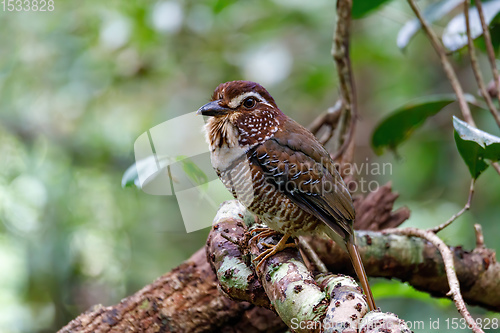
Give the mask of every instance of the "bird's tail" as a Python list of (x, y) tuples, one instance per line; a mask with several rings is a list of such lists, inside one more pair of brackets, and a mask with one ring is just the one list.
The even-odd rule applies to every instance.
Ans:
[(344, 237), (331, 228), (326, 224), (324, 224), (322, 229), (331, 239), (348, 253), (355, 271), (360, 282), (363, 290), (366, 296), (367, 296), (367, 300), (370, 310), (375, 310), (376, 308), (374, 300), (368, 281), (367, 277), (356, 243), (355, 238), (354, 231), (348, 234)]
[(367, 300), (370, 310), (376, 310), (375, 302), (370, 288), (365, 270), (355, 240), (355, 236), (351, 235), (349, 239), (345, 243), (349, 255), (355, 271), (362, 286), (364, 292), (367, 297)]

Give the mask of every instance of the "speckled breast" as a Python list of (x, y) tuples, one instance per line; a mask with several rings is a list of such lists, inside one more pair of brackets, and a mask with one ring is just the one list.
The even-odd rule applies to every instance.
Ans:
[(249, 155), (250, 151), (236, 159), (224, 170), (216, 170), (219, 177), (225, 186), (232, 194), (237, 199), (271, 229), (284, 233), (288, 233), (295, 235), (311, 232), (315, 229), (320, 221), (313, 215), (305, 211), (295, 204), (287, 195), (280, 191), (273, 182), (273, 177), (265, 174), (260, 166), (252, 163)]

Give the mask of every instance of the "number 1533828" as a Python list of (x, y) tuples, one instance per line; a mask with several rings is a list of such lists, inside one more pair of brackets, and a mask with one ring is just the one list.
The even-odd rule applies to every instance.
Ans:
[(55, 3), (54, 0), (0, 0), (0, 7), (3, 11), (14, 12), (18, 12), (25, 11), (23, 12), (36, 11), (42, 12), (49, 11), (54, 11), (55, 7)]

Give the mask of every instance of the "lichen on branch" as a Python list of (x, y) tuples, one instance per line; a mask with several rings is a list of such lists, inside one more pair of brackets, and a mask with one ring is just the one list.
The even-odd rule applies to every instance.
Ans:
[[(251, 240), (251, 232), (244, 223), (244, 216), (248, 215), (244, 207), (236, 200), (224, 202), (220, 209), (225, 213), (217, 215), (207, 242), (207, 257), (218, 279), (221, 291), (233, 300), (245, 301), (274, 310), (289, 328), (297, 332), (349, 332), (357, 332), (362, 324), (368, 328), (365, 317), (368, 312), (366, 298), (361, 289), (351, 277), (333, 274), (314, 274), (307, 269), (297, 248), (287, 248), (271, 257), (257, 269), (253, 260), (267, 248), (264, 244), (276, 244), (281, 238), (277, 235), (264, 237), (257, 242)], [(403, 321), (395, 318), (393, 314), (383, 314), (379, 312), (380, 325), (384, 325), (386, 318), (399, 332), (410, 332)]]

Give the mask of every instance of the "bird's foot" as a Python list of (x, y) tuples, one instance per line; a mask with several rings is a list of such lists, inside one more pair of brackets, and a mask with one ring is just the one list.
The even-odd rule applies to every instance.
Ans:
[[(290, 236), (290, 234), (285, 234), (276, 245), (272, 244), (264, 243), (261, 244), (264, 246), (269, 248), (263, 252), (252, 261), (255, 262), (259, 262), (256, 266), (256, 271), (258, 271), (261, 265), (269, 258), (279, 252), (287, 248), (292, 247), (296, 247), (296, 243), (287, 243), (288, 240)], [(275, 234), (278, 232), (273, 231), (273, 233), (268, 232), (270, 236), (271, 235)]]
[(268, 237), (276, 234), (280, 234), (280, 233), (269, 228), (263, 227), (257, 227), (259, 228), (255, 228), (250, 231), (250, 234), (256, 232), (258, 233), (254, 236), (249, 239), (248, 244), (250, 244), (255, 241), (256, 242), (258, 242), (260, 239)]

